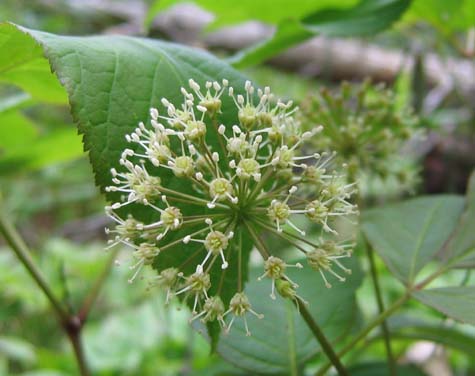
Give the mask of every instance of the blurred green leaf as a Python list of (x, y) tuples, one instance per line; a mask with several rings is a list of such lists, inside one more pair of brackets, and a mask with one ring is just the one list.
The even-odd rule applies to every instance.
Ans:
[(411, 5), (402, 22), (414, 23), (422, 20), (426, 21), (439, 30), (444, 34), (448, 35), (456, 32), (463, 31), (475, 26), (475, 0), (453, 0), (449, 1), (443, 0), (414, 0)]
[(6, 112), (0, 112), (0, 161), (4, 156), (9, 154), (9, 152), (14, 152), (19, 148), (25, 148), (25, 146), (30, 146), (38, 135), (38, 130), (33, 122), (18, 111), (8, 111)]
[(56, 370), (50, 370), (44, 369), (42, 370), (38, 370), (25, 372), (21, 373), (21, 376), (69, 376), (70, 374), (71, 373), (67, 373)]
[(413, 296), (420, 301), (425, 304), (432, 307), (446, 315), (454, 319), (473, 325), (475, 325), (475, 286), (460, 286), (458, 287), (448, 287), (428, 289), (414, 292)]
[(403, 14), (410, 4), (410, 0), (362, 0), (352, 8), (343, 10), (335, 9), (325, 9), (314, 13), (304, 18), (302, 22), (307, 29), (315, 33), (331, 36), (341, 36), (370, 35), (385, 29), (392, 25)]
[(52, 72), (49, 64), (43, 57), (43, 50), (39, 43), (34, 42), (29, 36), (21, 32), (13, 33), (9, 32), (13, 26), (2, 22), (0, 25), (0, 48), (3, 52), (0, 55), (0, 82), (6, 82), (16, 85), (32, 95), (32, 97), (46, 102), (63, 104), (67, 103), (67, 97), (65, 92)]
[[(237, 2), (233, 0), (194, 0), (192, 2), (213, 13), (216, 18), (210, 27), (215, 28), (225, 25), (234, 24), (250, 20), (257, 20), (272, 24), (276, 24), (286, 19), (290, 18), (299, 19), (318, 10), (330, 7), (346, 8), (355, 4), (358, 0), (319, 0), (318, 2), (311, 0), (301, 0), (292, 3), (290, 8), (287, 0), (262, 0), (258, 1), (250, 0), (245, 0)], [(155, 0), (148, 10), (145, 22), (148, 27), (155, 16), (155, 15), (175, 4), (183, 2), (186, 0)]]
[(28, 364), (32, 364), (36, 361), (36, 357), (35, 353), (34, 348), (31, 344), (22, 339), (14, 337), (10, 337), (0, 336), (0, 355), (6, 355), (10, 359), (20, 362)]
[[(5, 301), (18, 302), (18, 303), (24, 312), (39, 312), (44, 310), (48, 305), (46, 298), (42, 294), (38, 294), (38, 292), (34, 282), (21, 265), (10, 250), (5, 248), (0, 248), (0, 284), (2, 285), (1, 296)], [(8, 319), (9, 314), (5, 308), (5, 311), (0, 311), (0, 314), (6, 314)]]
[[(47, 63), (41, 70), (30, 71), (31, 66), (28, 60), (35, 61), (37, 68), (44, 64), (44, 59), (38, 50), (39, 46), (32, 46), (31, 49), (25, 50), (23, 36), (10, 36), (0, 28), (0, 49), (14, 53), (13, 58), (8, 59), (8, 54), (3, 54), (0, 58), (0, 81), (5, 81), (16, 85), (31, 93), (22, 92), (0, 99), (0, 175), (37, 169), (52, 163), (65, 161), (73, 159), (83, 154), (80, 139), (73, 128), (67, 129), (67, 126), (51, 133), (40, 134), (41, 126), (31, 119), (23, 114), (22, 110), (33, 104), (39, 99), (44, 102), (61, 103), (66, 103), (65, 91), (51, 72)], [(26, 60), (22, 60), (21, 53)]]
[(234, 66), (241, 67), (260, 63), (284, 50), (313, 36), (318, 35), (336, 36), (341, 37), (368, 35), (379, 32), (391, 26), (404, 12), (410, 4), (410, 0), (362, 0), (352, 8), (346, 9), (328, 8), (306, 15), (303, 19), (293, 18), (284, 19), (278, 24), (277, 29), (272, 37), (260, 44), (241, 51), (230, 59)]
[(163, 339), (167, 327), (158, 318), (160, 314), (160, 308), (155, 299), (151, 302), (119, 311), (109, 316), (99, 323), (92, 323), (85, 328), (84, 336), (86, 355), (92, 368), (97, 371), (115, 370), (130, 371), (136, 370), (140, 365), (147, 350), (157, 346)]
[(465, 201), (463, 197), (451, 195), (440, 195), (417, 198), (393, 205), (370, 210), (364, 213), (362, 229), (368, 240), (393, 274), (404, 283), (410, 285), (414, 283), (418, 273), (438, 252), (456, 227), (464, 206)]
[(32, 122), (21, 113), (18, 110), (30, 102), (31, 96), (26, 93), (18, 93), (0, 99), (0, 158), (5, 153), (5, 149), (13, 148), (19, 145), (23, 145), (34, 138), (37, 134), (37, 130)]
[[(12, 173), (17, 173), (20, 171), (28, 171), (35, 170), (53, 163), (68, 161), (79, 157), (83, 155), (83, 148), (79, 137), (75, 128), (65, 125), (64, 127), (48, 134), (29, 139), (24, 139), (15, 146), (15, 140), (8, 144), (8, 148), (4, 154), (0, 155), (0, 175)], [(23, 131), (28, 136), (26, 126), (32, 125), (19, 114), (15, 114), (16, 116), (11, 119), (11, 128), (19, 127), (19, 131)], [(25, 121), (24, 125), (21, 121)]]
[[(271, 289), (270, 280), (257, 281), (258, 276), (262, 274), (262, 268), (254, 268), (250, 273), (250, 280), (245, 290), (256, 312), (264, 314), (264, 319), (258, 319), (248, 314), (247, 318), (252, 335), (247, 337), (243, 321), (235, 321), (230, 334), (222, 336), (218, 345), (218, 353), (224, 358), (235, 365), (254, 373), (277, 374), (291, 374), (292, 367), (299, 367), (307, 360), (316, 354), (320, 349), (319, 345), (292, 303), (278, 296), (275, 302), (269, 296)], [(317, 272), (309, 268), (305, 268), (300, 270), (290, 269), (286, 272), (292, 280), (299, 284), (298, 294), (310, 303), (309, 310), (316, 321), (321, 327), (326, 336), (333, 342), (337, 341), (347, 334), (354, 325), (358, 311), (355, 299), (355, 291), (360, 286), (363, 275), (355, 256), (346, 264), (353, 272), (344, 283), (335, 282), (331, 289), (326, 288)]]

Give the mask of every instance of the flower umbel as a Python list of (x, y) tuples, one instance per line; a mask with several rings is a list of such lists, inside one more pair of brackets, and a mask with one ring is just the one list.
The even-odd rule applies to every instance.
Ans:
[[(382, 85), (374, 85), (368, 80), (357, 86), (344, 82), (337, 92), (331, 92), (325, 88), (319, 92), (308, 97), (301, 114), (301, 121), (323, 123), (325, 127), (320, 137), (313, 140), (316, 147), (322, 150), (336, 151), (338, 159), (347, 166), (350, 179), (362, 173), (385, 179), (391, 176), (397, 179), (403, 185), (407, 184), (404, 175), (415, 171), (402, 157), (400, 152), (405, 142), (421, 131), (417, 130), (418, 120), (411, 108), (398, 105), (393, 92)], [(401, 163), (394, 163), (399, 159)]]
[[(310, 267), (320, 273), (326, 286), (331, 287), (328, 278), (345, 279), (332, 268), (348, 272), (340, 259), (351, 256), (351, 246), (305, 236), (302, 219), (328, 237), (337, 234), (335, 219), (357, 214), (357, 208), (350, 201), (355, 189), (344, 177), (331, 169), (333, 154), (321, 153), (302, 154), (302, 145), (323, 131), (320, 125), (304, 133), (295, 117), (298, 108), (287, 102), (276, 100), (268, 87), (256, 90), (249, 81), (245, 84), (243, 94), (236, 93), (226, 80), (204, 83), (204, 92), (196, 81), (189, 80), (189, 89), (182, 88), (183, 103), (171, 103), (167, 98), (162, 98), (163, 111), (155, 108), (150, 109), (150, 127), (142, 123), (125, 139), (132, 145), (123, 151), (120, 159), (121, 171), (112, 170), (112, 185), (106, 189), (117, 196), (117, 201), (106, 207), (106, 211), (116, 224), (115, 229), (107, 231), (113, 236), (109, 247), (122, 243), (134, 249), (133, 281), (144, 266), (152, 265), (159, 273), (150, 283), (165, 290), (167, 301), (174, 296), (189, 300), (193, 311), (191, 320), (199, 319), (207, 323), (216, 321), (229, 332), (236, 318), (242, 318), (248, 336), (247, 314), (262, 318), (254, 309), (243, 289), (243, 253), (251, 251), (243, 246), (243, 239), (253, 239), (264, 260), (264, 274), (258, 279), (269, 278), (272, 283), (270, 297), (276, 299), (276, 290), (283, 298), (296, 299), (298, 285), (285, 274), (288, 268), (304, 268), (300, 263), (291, 265), (267, 250), (262, 232), (278, 237), (304, 254)], [(221, 124), (221, 116), (230, 119), (234, 114), (236, 122)], [(140, 208), (140, 220), (132, 215)]]

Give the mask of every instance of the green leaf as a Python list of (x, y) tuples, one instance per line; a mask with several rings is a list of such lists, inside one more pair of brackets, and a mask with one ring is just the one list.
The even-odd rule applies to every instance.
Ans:
[[(160, 107), (160, 98), (165, 97), (172, 103), (181, 103), (183, 99), (180, 89), (191, 78), (201, 84), (208, 80), (228, 79), (238, 94), (244, 90), (244, 77), (228, 65), (206, 52), (156, 40), (120, 36), (66, 37), (26, 29), (9, 24), (2, 24), (0, 30), (3, 40), (13, 39), (25, 46), (16, 51), (23, 56), (14, 58), (26, 60), (35, 59), (43, 53), (68, 94), (74, 120), (77, 124), (94, 170), (97, 184), (103, 189), (111, 183), (110, 168), (120, 169), (119, 160), (122, 150), (132, 147), (125, 139), (125, 135), (131, 133), (140, 121), (148, 123), (150, 119), (149, 111), (150, 107)], [(231, 266), (223, 273), (217, 262), (210, 271), (212, 285), (209, 294), (219, 294), (226, 304), (237, 290), (237, 262), (233, 262), (236, 252), (228, 259)], [(159, 270), (172, 266), (184, 265), (182, 269), (186, 274), (194, 272), (193, 263), (185, 262), (202, 250), (199, 244), (187, 247), (188, 252), (177, 252), (181, 247), (181, 241), (157, 257), (154, 266)], [(169, 189), (180, 187), (180, 192), (193, 192), (188, 180), (175, 177), (170, 171), (160, 175), (161, 179), (166, 180)], [(227, 124), (236, 124), (237, 112), (231, 98), (227, 97), (223, 99), (223, 108), (234, 108), (219, 117), (218, 121)], [(131, 205), (131, 213), (139, 220), (150, 220), (150, 210), (141, 205)], [(251, 246), (244, 236), (242, 249), (243, 271), (243, 280), (246, 280), (247, 261)], [(219, 147), (215, 130), (208, 130), (205, 141), (216, 148)], [(188, 227), (169, 236), (170, 241), (183, 238), (183, 230), (187, 235), (194, 228)], [(198, 214), (196, 207), (189, 205), (181, 211), (186, 215)], [(217, 330), (211, 335), (217, 339)], [(33, 56), (31, 50), (38, 51)]]
[(447, 240), (456, 226), (463, 209), (464, 201), (463, 197), (451, 195), (440, 195), (413, 199), (386, 207), (369, 210), (363, 216), (363, 231), (368, 240), (393, 274), (404, 283), (410, 285), (414, 283), (418, 273), (427, 263), (431, 261)]
[(369, 35), (384, 30), (393, 24), (404, 12), (410, 4), (410, 0), (361, 0), (354, 8), (344, 10), (334, 9), (323, 10), (308, 16), (301, 21), (307, 29), (315, 33), (319, 33), (330, 36), (340, 36)]
[(454, 234), (445, 248), (442, 253), (442, 257), (445, 263), (457, 261), (455, 266), (460, 267), (475, 267), (475, 184), (475, 171), (471, 176), (468, 184), (467, 195), (467, 207), (461, 218), (460, 222), (457, 227)]
[[(229, 335), (222, 336), (218, 345), (218, 352), (223, 358), (239, 367), (255, 373), (291, 374), (291, 369), (300, 366), (320, 350), (319, 345), (291, 302), (283, 299), (279, 295), (274, 302), (269, 296), (271, 289), (271, 282), (267, 279), (257, 281), (258, 276), (262, 274), (262, 268), (253, 268), (250, 272), (250, 280), (245, 290), (255, 311), (264, 314), (264, 319), (258, 319), (251, 315), (247, 316), (249, 328), (252, 333), (250, 337), (246, 337), (244, 325), (241, 320), (236, 320)], [(309, 310), (326, 335), (334, 342), (346, 335), (355, 323), (358, 312), (356, 308), (355, 293), (361, 282), (363, 276), (356, 257), (344, 263), (354, 271), (344, 283), (335, 282), (330, 290), (325, 287), (319, 274), (308, 267), (301, 269), (288, 269), (288, 276), (300, 286), (297, 290), (298, 294), (310, 303)]]
[(456, 320), (473, 325), (475, 325), (475, 286), (461, 286), (459, 287), (448, 287), (428, 289), (414, 292), (413, 295), (416, 299), (429, 306)]
[(266, 41), (256, 46), (251, 47), (235, 55), (229, 60), (236, 66), (241, 67), (256, 64), (272, 57), (288, 48), (309, 38), (316, 35), (321, 35), (345, 37), (374, 34), (390, 27), (394, 22), (398, 20), (410, 4), (410, 0), (362, 0), (352, 8), (346, 9), (331, 8), (320, 10), (299, 20), (295, 18), (285, 19), (280, 22), (274, 35)]
[(299, 20), (283, 20), (278, 26), (274, 34), (268, 39), (256, 45), (246, 48), (232, 56), (227, 60), (236, 67), (241, 68), (256, 65), (299, 43), (311, 38), (314, 34), (305, 28)]
[(123, 371), (137, 369), (144, 360), (146, 352), (164, 340), (166, 333), (166, 326), (162, 321), (157, 319), (157, 313), (160, 309), (155, 299), (150, 301), (110, 315), (104, 320), (98, 323), (94, 323), (86, 328), (84, 339), (88, 358), (92, 368), (97, 372), (114, 370)]
[[(245, 0), (237, 2), (233, 0), (194, 0), (192, 2), (213, 13), (215, 17), (215, 19), (210, 27), (214, 28), (225, 25), (234, 24), (250, 20), (257, 20), (268, 23), (275, 24), (289, 18), (299, 19), (320, 9), (331, 7), (345, 8), (355, 4), (356, 0), (340, 0), (337, 2), (334, 0), (320, 0), (317, 2), (313, 0), (301, 0), (294, 2), (290, 8), (287, 0), (262, 0), (258, 1), (250, 0)], [(149, 26), (155, 15), (173, 5), (185, 1), (169, 0), (155, 0), (148, 10), (145, 23)]]
[[(386, 363), (368, 363), (357, 365), (352, 367), (348, 370), (351, 376), (387, 376), (391, 375), (390, 369)], [(397, 373), (401, 375), (408, 376), (425, 376), (426, 374), (421, 370), (415, 366), (411, 365), (397, 365)]]
[(429, 23), (444, 34), (449, 35), (457, 32), (464, 31), (475, 25), (475, 0), (454, 0), (450, 1), (440, 0), (414, 0), (410, 8), (407, 12), (403, 21), (409, 23), (419, 22), (423, 20)]
[(18, 32), (14, 25), (4, 23), (0, 25), (0, 50), (2, 50), (2, 54), (0, 54), (0, 82), (5, 82), (16, 85), (32, 95), (32, 97), (46, 102), (55, 103), (67, 103), (67, 97), (64, 90), (59, 83), (55, 76), (51, 73), (51, 69), (48, 61), (43, 58), (43, 53), (42, 48), (27, 35), (23, 33)]
[[(5, 34), (26, 34), (30, 36), (27, 42), (31, 48), (40, 43), (46, 56), (69, 96), (73, 115), (84, 138), (85, 147), (89, 152), (98, 185), (103, 188), (110, 184), (110, 168), (117, 165), (122, 151), (131, 145), (125, 141), (125, 135), (135, 129), (140, 121), (148, 122), (150, 107), (160, 105), (160, 99), (165, 96), (172, 102), (179, 103), (182, 99), (180, 89), (191, 77), (200, 82), (211, 79), (226, 78), (235, 86), (243, 86), (244, 79), (239, 73), (211, 55), (202, 51), (154, 40), (119, 36), (81, 37), (65, 37), (17, 27), (5, 23), (0, 30)], [(223, 117), (223, 121), (235, 119), (236, 113), (230, 113)]]
[(0, 98), (0, 158), (5, 153), (5, 149), (11, 148), (22, 145), (31, 140), (36, 136), (37, 132), (33, 123), (22, 114), (18, 110), (30, 102), (31, 96), (26, 93), (19, 93), (4, 98)]
[(51, 132), (42, 132), (44, 127), (23, 114), (21, 110), (36, 103), (28, 93), (19, 93), (0, 100), (0, 175), (4, 175), (38, 169), (50, 164), (71, 160), (83, 155), (81, 141), (75, 128), (70, 125), (64, 125)]
[(40, 46), (32, 46), (27, 36), (21, 33), (6, 33), (4, 28), (13, 27), (4, 23), (0, 27), (0, 49), (5, 52), (0, 57), (0, 81), (11, 83), (28, 91), (9, 96), (0, 100), (0, 167), (1, 175), (33, 170), (52, 163), (61, 162), (73, 159), (83, 154), (81, 143), (76, 131), (72, 127), (61, 129), (49, 134), (40, 134), (40, 126), (23, 114), (21, 110), (36, 103), (40, 100), (44, 103), (67, 103), (66, 93), (50, 70), (47, 60), (43, 58)]

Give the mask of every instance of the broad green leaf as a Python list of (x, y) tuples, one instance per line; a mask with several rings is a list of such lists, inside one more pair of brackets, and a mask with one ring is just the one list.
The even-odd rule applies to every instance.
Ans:
[[(360, 364), (352, 367), (348, 370), (351, 376), (390, 376), (391, 374), (390, 370), (387, 363), (367, 363), (365, 364)], [(399, 375), (410, 376), (425, 376), (426, 374), (421, 370), (415, 366), (411, 365), (397, 365), (397, 372)]]
[(385, 207), (369, 210), (363, 216), (363, 232), (374, 249), (381, 257), (392, 273), (405, 284), (413, 285), (418, 273), (427, 263), (431, 261), (447, 240), (455, 228), (464, 206), (464, 201), (463, 197), (451, 195), (441, 195), (417, 198)]
[[(194, 0), (192, 2), (213, 13), (215, 17), (212, 27), (214, 28), (225, 25), (234, 24), (250, 20), (257, 20), (272, 24), (276, 24), (288, 18), (299, 19), (318, 10), (330, 7), (346, 8), (355, 4), (357, 0), (341, 0), (337, 2), (334, 0), (319, 0), (318, 2), (311, 0), (301, 0), (292, 3), (290, 8), (287, 0), (262, 0), (258, 1), (250, 0), (245, 0), (237, 2), (233, 0)], [(175, 0), (155, 0), (148, 11), (146, 19), (146, 25), (149, 26), (155, 15), (173, 5), (185, 1)]]
[(341, 9), (331, 8), (320, 10), (301, 19), (293, 18), (285, 19), (280, 22), (273, 36), (257, 46), (252, 46), (237, 54), (229, 60), (236, 66), (241, 67), (259, 63), (275, 55), (296, 44), (304, 41), (315, 35), (322, 35), (344, 37), (374, 34), (390, 27), (394, 22), (398, 20), (410, 4), (410, 0), (361, 0), (357, 5), (348, 9)]
[[(243, 322), (236, 320), (229, 335), (222, 336), (218, 346), (218, 351), (220, 355), (230, 362), (253, 373), (266, 373), (291, 374), (291, 369), (300, 366), (319, 351), (319, 345), (291, 302), (278, 296), (275, 301), (270, 298), (271, 285), (270, 280), (257, 281), (258, 276), (262, 274), (262, 268), (255, 268), (250, 271), (250, 281), (246, 287), (246, 292), (255, 311), (264, 314), (264, 318), (260, 320), (248, 314), (249, 327), (252, 333), (251, 337), (246, 337)], [(288, 276), (300, 286), (297, 290), (299, 295), (310, 303), (309, 310), (326, 335), (333, 342), (345, 336), (355, 323), (357, 314), (356, 304), (354, 295), (362, 280), (363, 275), (355, 257), (344, 263), (354, 271), (344, 283), (334, 282), (333, 287), (329, 289), (325, 287), (319, 274), (306, 266), (302, 269), (288, 269)], [(300, 262), (305, 265), (305, 259)]]
[(461, 218), (460, 222), (457, 227), (452, 237), (442, 253), (443, 262), (457, 263), (455, 265), (459, 267), (475, 267), (475, 171), (470, 178), (467, 191), (467, 207)]
[[(26, 43), (33, 47), (40, 43), (46, 56), (68, 94), (72, 108), (73, 116), (84, 138), (85, 149), (89, 152), (98, 185), (103, 188), (110, 184), (110, 168), (117, 165), (122, 151), (131, 145), (125, 141), (125, 135), (135, 129), (140, 121), (148, 122), (150, 106), (160, 106), (160, 99), (165, 96), (172, 102), (179, 103), (183, 100), (179, 89), (192, 77), (200, 83), (208, 79), (228, 78), (231, 84), (243, 87), (244, 79), (240, 74), (224, 63), (205, 52), (173, 44), (147, 39), (118, 36), (78, 37), (65, 37), (17, 27), (10, 24), (3, 24), (0, 30), (2, 34), (20, 34), (29, 36)], [(226, 115), (222, 120), (234, 120), (236, 113)]]
[[(120, 170), (119, 159), (123, 149), (132, 147), (125, 139), (125, 135), (132, 132), (140, 121), (149, 122), (149, 108), (160, 107), (160, 99), (165, 96), (173, 103), (178, 105), (184, 100), (180, 90), (191, 78), (201, 84), (208, 80), (220, 80), (225, 77), (238, 93), (243, 92), (245, 78), (229, 66), (208, 53), (199, 50), (154, 40), (121, 36), (65, 37), (27, 29), (4, 23), (0, 28), (4, 40), (13, 39), (25, 46), (16, 52), (24, 55), (16, 59), (37, 59), (38, 54), (43, 53), (67, 92), (74, 120), (77, 124), (94, 170), (97, 184), (103, 189), (111, 183), (110, 169), (114, 167)], [(223, 272), (217, 262), (210, 271), (212, 285), (209, 294), (220, 294), (224, 302), (228, 302), (237, 289), (237, 263), (232, 263), (238, 252), (233, 252), (229, 261), (231, 266)], [(183, 272), (194, 273), (193, 263), (186, 262), (203, 251), (199, 244), (187, 247), (189, 253), (176, 251), (182, 249), (181, 241), (158, 256), (154, 265), (158, 270), (183, 264)], [(171, 190), (179, 186), (181, 192), (192, 191), (191, 185), (184, 179), (176, 178), (170, 171), (160, 176)], [(218, 120), (226, 124), (236, 124), (237, 114), (231, 98), (225, 97), (223, 101), (223, 109), (233, 107), (233, 111), (225, 111)], [(132, 207), (132, 214), (139, 220), (151, 220), (151, 211), (138, 204)], [(250, 243), (243, 237), (243, 278), (245, 281)], [(210, 130), (206, 136), (208, 144), (219, 147), (215, 131)], [(197, 214), (197, 208), (189, 205), (181, 209), (184, 216)], [(183, 231), (195, 231), (191, 226), (183, 230), (174, 232), (170, 239), (183, 238)], [(37, 54), (32, 56), (31, 50), (41, 46)], [(218, 331), (214, 329), (212, 336), (216, 340)]]
[(446, 287), (423, 290), (414, 292), (413, 296), (420, 301), (425, 304), (432, 307), (446, 315), (456, 320), (470, 324), (475, 326), (475, 286), (466, 286), (464, 287)]

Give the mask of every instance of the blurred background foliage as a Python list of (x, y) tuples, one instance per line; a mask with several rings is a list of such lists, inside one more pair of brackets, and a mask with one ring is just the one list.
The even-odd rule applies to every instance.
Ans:
[[(207, 341), (191, 328), (186, 310), (164, 309), (162, 297), (148, 290), (145, 280), (128, 285), (128, 268), (111, 266), (111, 257), (103, 251), (105, 240), (103, 229), (107, 222), (103, 213), (104, 200), (95, 186), (92, 172), (69, 111), (67, 96), (56, 79), (40, 61), (33, 61), (10, 73), (5, 53), (0, 52), (0, 113), (0, 185), (4, 206), (33, 250), (35, 258), (57, 294), (73, 307), (78, 306), (101, 273), (110, 269), (98, 300), (94, 306), (84, 333), (86, 354), (95, 375), (213, 375), (250, 374), (214, 355), (210, 356)], [(475, 0), (413, 0), (402, 12), (402, 17), (384, 32), (350, 39), (355, 50), (364, 55), (377, 52), (373, 69), (364, 69), (365, 61), (354, 57), (350, 62), (355, 71), (341, 69), (332, 60), (318, 67), (312, 66), (298, 47), (279, 57), (248, 65), (243, 71), (256, 82), (271, 86), (278, 95), (294, 99), (305, 107), (323, 87), (332, 97), (344, 79), (355, 85), (368, 75), (376, 84), (379, 80), (392, 89), (395, 102), (401, 108), (412, 107), (426, 136), (407, 145), (404, 154), (409, 157), (411, 167), (402, 169), (412, 176), (407, 179), (377, 179), (363, 174), (360, 183), (366, 205), (424, 193), (464, 193), (469, 175), (475, 164), (475, 80), (473, 76), (475, 51)], [(62, 34), (85, 35), (107, 33), (149, 35), (206, 48), (231, 61), (241, 58), (243, 49), (272, 35), (272, 26), (280, 30), (291, 21), (305, 26), (318, 12), (330, 7), (345, 11), (359, 4), (356, 0), (295, 1), (291, 7), (280, 1), (196, 1), (200, 10), (178, 1), (62, 0), (3, 0), (0, 4), (0, 18), (31, 28)], [(75, 375), (76, 367), (71, 350), (52, 316), (47, 302), (26, 272), (6, 246), (0, 245), (0, 375)], [(421, 365), (428, 372), (427, 359), (414, 352), (414, 338), (423, 338), (444, 345), (430, 348), (448, 370), (446, 374), (475, 375), (475, 331), (473, 327), (454, 323), (413, 300), (401, 314), (392, 318), (389, 324), (397, 334), (395, 348), (398, 358)], [(349, 358), (371, 365), (375, 375), (385, 374), (378, 364), (385, 356), (380, 334), (371, 336), (364, 352), (355, 351)], [(361, 317), (376, 312), (371, 283), (366, 278), (357, 294)], [(389, 300), (396, 298), (402, 289), (378, 260), (384, 295)], [(441, 284), (473, 284), (475, 277), (462, 270), (447, 274)], [(390, 70), (391, 56), (389, 51), (413, 62)], [(322, 361), (318, 355), (312, 356), (303, 373), (311, 374)], [(327, 49), (342, 40), (326, 36)], [(391, 167), (400, 169), (398, 157), (393, 159)], [(119, 256), (127, 266), (127, 255)], [(265, 24), (247, 23), (258, 20)], [(352, 59), (342, 54), (339, 59)]]

